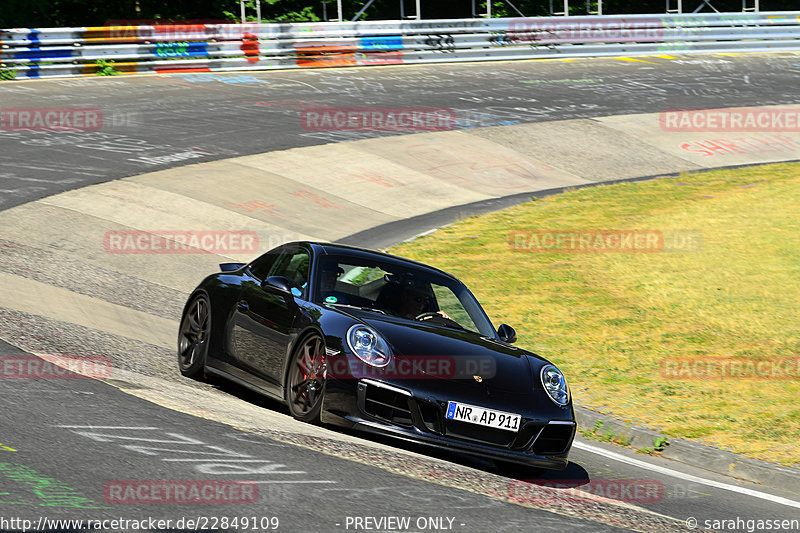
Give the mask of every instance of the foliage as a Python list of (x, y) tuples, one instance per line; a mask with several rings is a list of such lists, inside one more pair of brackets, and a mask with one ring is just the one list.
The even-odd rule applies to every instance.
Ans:
[(656, 451), (663, 451), (665, 447), (669, 444), (667, 437), (656, 437), (653, 442), (653, 446)]
[(96, 74), (102, 76), (115, 76), (121, 73), (114, 68), (114, 60), (97, 59), (95, 63), (98, 69)]
[(668, 438), (663, 436), (661, 437), (655, 437), (653, 441), (653, 447), (646, 447), (635, 450), (639, 453), (654, 455), (658, 452), (662, 452), (669, 443)]
[(2, 68), (0, 71), (0, 80), (7, 81), (16, 79), (16, 74), (17, 70), (12, 68)]
[(626, 435), (614, 433), (610, 428), (603, 431), (604, 427), (604, 423), (601, 421), (597, 421), (594, 427), (590, 430), (581, 430), (581, 433), (584, 438), (604, 442), (608, 442), (624, 446), (629, 446), (632, 437)]
[[(30, 27), (87, 26), (103, 25), (112, 20), (135, 25), (137, 21), (161, 20), (166, 21), (238, 21), (240, 17), (238, 0), (129, 0), (3, 0), (3, 7), (0, 11), (0, 28)], [(262, 0), (262, 21), (323, 21), (322, 0), (309, 1), (299, 0)], [(472, 3), (465, 0), (421, 0), (422, 17), (426, 19), (447, 18), (468, 18), (486, 12), (486, 2), (477, 2), (476, 13), (472, 14)], [(664, 0), (603, 0), (603, 14), (664, 13)], [(399, 0), (376, 0), (364, 13), (361, 20), (396, 20), (400, 18)], [(550, 0), (510, 0), (526, 16), (549, 16)], [(795, 0), (762, 0), (760, 7), (763, 11), (795, 10), (797, 6)], [(518, 17), (518, 13), (504, 0), (492, 0), (492, 13), (493, 17)], [(368, 0), (342, 0), (345, 19), (351, 19), (365, 4)], [(737, 0), (710, 0), (718, 11), (741, 12), (741, 2)], [(571, 0), (570, 15), (582, 15), (586, 13), (586, 0)], [(336, 18), (336, 0), (327, 0), (327, 17), (331, 19)], [(247, 19), (254, 20), (256, 11), (255, 0), (247, 0)], [(404, 0), (404, 12), (407, 17), (414, 13), (415, 0)], [(685, 11), (691, 11), (701, 0), (684, 5)], [(563, 3), (559, 0), (554, 0), (554, 9), (559, 12)], [(596, 11), (597, 0), (590, 0), (590, 10)]]

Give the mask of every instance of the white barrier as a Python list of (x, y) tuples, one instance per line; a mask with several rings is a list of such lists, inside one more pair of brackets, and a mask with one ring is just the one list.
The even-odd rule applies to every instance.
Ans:
[(657, 54), (662, 53), (721, 52), (725, 53), (774, 50), (800, 51), (800, 12), (763, 12), (751, 13), (558, 17), (503, 19), (475, 19), (273, 24), (198, 24), (151, 26), (118, 26), (0, 30), (0, 63), (4, 69), (14, 69), (18, 77), (68, 76), (96, 74), (96, 60), (114, 60), (114, 68), (123, 72), (205, 72), (223, 70), (256, 70), (496, 60)]

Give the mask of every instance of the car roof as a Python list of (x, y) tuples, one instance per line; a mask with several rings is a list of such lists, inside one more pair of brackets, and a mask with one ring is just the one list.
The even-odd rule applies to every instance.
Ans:
[(371, 258), (401, 264), (412, 265), (416, 267), (428, 270), (460, 282), (457, 277), (447, 272), (423, 263), (399, 256), (373, 250), (347, 245), (325, 242), (314, 242), (304, 241), (292, 244), (306, 244), (312, 247), (316, 253), (320, 253), (326, 255), (341, 255), (357, 257), (368, 259)]

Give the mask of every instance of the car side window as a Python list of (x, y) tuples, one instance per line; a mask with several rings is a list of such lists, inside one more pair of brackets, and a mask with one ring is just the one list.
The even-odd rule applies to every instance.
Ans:
[(310, 258), (307, 250), (301, 248), (286, 250), (281, 256), (269, 274), (271, 276), (282, 276), (290, 280), (294, 285), (292, 292), (295, 296), (301, 296), (305, 291), (308, 280)]
[(281, 254), (281, 250), (271, 251), (257, 258), (249, 264), (249, 269), (252, 275), (259, 280), (262, 281), (268, 277), (269, 273), (275, 264), (277, 259)]

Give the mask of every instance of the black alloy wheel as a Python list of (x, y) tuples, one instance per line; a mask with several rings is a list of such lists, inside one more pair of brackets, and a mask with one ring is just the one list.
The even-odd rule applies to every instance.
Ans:
[(319, 422), (322, 403), (325, 388), (326, 370), (326, 356), (324, 340), (319, 334), (314, 333), (304, 339), (294, 351), (288, 371), (285, 393), (285, 398), (292, 416), (299, 420), (314, 423)]
[(181, 374), (194, 379), (203, 379), (205, 365), (210, 339), (210, 308), (208, 298), (203, 294), (198, 294), (191, 302), (182, 318), (179, 331), (178, 346), (178, 363)]

